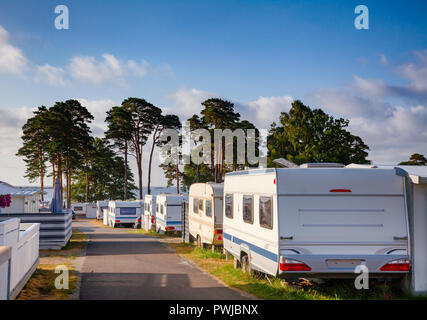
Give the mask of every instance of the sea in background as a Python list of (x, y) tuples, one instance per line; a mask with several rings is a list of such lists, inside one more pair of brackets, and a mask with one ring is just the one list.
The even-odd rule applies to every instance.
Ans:
[[(166, 193), (171, 194), (176, 193), (176, 187), (151, 187), (151, 193), (152, 195), (156, 195), (162, 193)], [(45, 187), (44, 190), (45, 191), (44, 200), (50, 202), (52, 198), (53, 194), (53, 188), (51, 187)], [(143, 195), (144, 197), (147, 193), (147, 186), (143, 187)], [(134, 195), (137, 200), (138, 197), (138, 191), (134, 192)]]

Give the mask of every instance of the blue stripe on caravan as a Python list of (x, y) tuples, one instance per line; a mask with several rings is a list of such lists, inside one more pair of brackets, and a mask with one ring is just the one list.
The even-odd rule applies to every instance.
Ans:
[[(180, 225), (183, 223), (180, 221), (168, 221), (167, 220), (166, 225), (169, 224), (175, 224)], [(165, 220), (164, 220), (160, 218), (156, 218), (156, 220), (161, 221), (159, 222), (165, 223)]]
[(235, 243), (239, 245), (243, 243), (243, 244), (247, 244), (249, 246), (250, 250), (271, 260), (277, 262), (279, 257), (275, 254), (258, 246), (255, 245), (236, 237), (226, 233), (224, 233), (223, 236), (226, 239)]
[(115, 216), (115, 217), (117, 220), (122, 219), (132, 219), (136, 220), (138, 218), (136, 217), (127, 217)]

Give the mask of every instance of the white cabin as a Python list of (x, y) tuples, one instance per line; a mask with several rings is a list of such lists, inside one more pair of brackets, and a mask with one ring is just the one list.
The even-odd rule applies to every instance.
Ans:
[(183, 196), (178, 194), (158, 194), (156, 198), (156, 231), (181, 231), (182, 229), (181, 209), (183, 201)]
[(408, 255), (408, 211), (406, 194), (404, 190), (406, 173), (399, 168), (385, 169), (337, 168), (288, 168), (284, 169), (261, 169), (237, 172), (226, 174), (224, 185), (224, 248), (235, 257), (235, 265), (241, 264), (247, 269), (255, 269), (271, 275), (291, 278), (301, 276), (314, 278), (343, 276), (352, 277), (357, 266), (363, 264), (369, 269), (370, 277), (403, 276), (408, 273), (409, 266)]
[(117, 225), (133, 225), (141, 217), (142, 211), (142, 201), (136, 200), (138, 201), (109, 201), (108, 212), (108, 219), (107, 223), (109, 227), (114, 227)]
[(222, 184), (209, 182), (207, 183), (198, 183), (190, 185), (189, 194), (189, 211), (188, 215), (189, 223), (189, 232), (191, 237), (197, 241), (198, 246), (202, 247), (205, 244), (216, 246), (221, 246), (223, 243), (222, 233), (223, 213), (223, 193), (224, 185)]
[(23, 188), (15, 187), (5, 182), (0, 181), (0, 194), (3, 195), (10, 194), (12, 201), (10, 207), (0, 208), (0, 213), (38, 213), (40, 208), (41, 194), (40, 190), (32, 188)]

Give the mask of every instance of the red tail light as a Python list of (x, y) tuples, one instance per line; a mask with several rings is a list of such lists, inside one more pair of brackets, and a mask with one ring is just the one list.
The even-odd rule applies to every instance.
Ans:
[(223, 232), (223, 230), (221, 229), (215, 229), (214, 232), (214, 234), (222, 234)]
[(349, 189), (331, 189), (330, 192), (336, 192), (340, 193), (345, 192), (353, 192)]
[(138, 223), (142, 222), (141, 221), (141, 219), (138, 219)]
[(166, 230), (167, 231), (176, 229), (173, 227), (167, 227), (165, 228)]
[(307, 265), (305, 263), (295, 260), (289, 259), (285, 259), (281, 258), (280, 266), (280, 270), (283, 271), (311, 271), (311, 268)]
[(398, 259), (400, 260), (395, 260), (388, 263), (383, 266), (380, 270), (383, 271), (389, 271), (408, 272), (410, 269), (410, 264), (408, 259)]
[(154, 223), (155, 219), (154, 216), (151, 216), (151, 223)]
[(116, 223), (120, 223), (120, 220), (115, 220)]

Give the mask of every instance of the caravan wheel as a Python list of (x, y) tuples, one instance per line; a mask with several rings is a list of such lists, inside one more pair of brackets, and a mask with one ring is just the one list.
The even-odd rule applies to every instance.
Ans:
[(247, 273), (247, 272), (251, 273), (251, 265), (249, 259), (250, 258), (246, 255), (245, 254), (242, 258), (241, 265), (242, 263), (242, 269), (243, 273)]
[(234, 269), (236, 269), (240, 268), (241, 265), (239, 260), (235, 257), (234, 258), (233, 263)]

